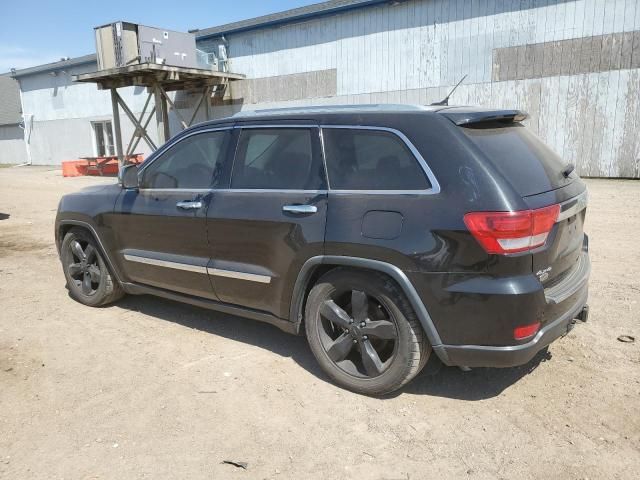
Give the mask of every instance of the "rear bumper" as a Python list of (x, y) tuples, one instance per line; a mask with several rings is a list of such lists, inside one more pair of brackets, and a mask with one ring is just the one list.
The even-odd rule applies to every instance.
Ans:
[(512, 346), (445, 345), (435, 346), (434, 350), (445, 364), (452, 366), (481, 367), (511, 367), (526, 364), (541, 350), (557, 339), (567, 334), (575, 324), (575, 319), (580, 317), (581, 320), (586, 320), (587, 310), (586, 305), (588, 293), (586, 284), (574, 305), (558, 318), (546, 324), (536, 335), (533, 339), (526, 343)]

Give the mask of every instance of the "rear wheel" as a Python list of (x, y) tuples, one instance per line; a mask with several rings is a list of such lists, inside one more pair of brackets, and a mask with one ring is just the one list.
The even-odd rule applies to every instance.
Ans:
[(61, 259), (66, 280), (71, 296), (79, 302), (89, 306), (100, 306), (115, 301), (123, 296), (123, 292), (119, 284), (113, 278), (93, 238), (85, 229), (74, 228), (65, 235), (61, 248)]
[(380, 274), (339, 268), (323, 276), (310, 292), (305, 311), (305, 327), (308, 340), (314, 355), (325, 372), (341, 386), (360, 393), (378, 395), (389, 393), (401, 387), (418, 374), (428, 359), (431, 349), (422, 328), (404, 294), (392, 280)]

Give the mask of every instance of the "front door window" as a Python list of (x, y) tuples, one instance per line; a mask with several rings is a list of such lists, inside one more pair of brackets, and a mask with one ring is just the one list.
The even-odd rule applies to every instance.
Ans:
[(223, 163), (225, 157), (226, 147), (230, 134), (226, 131), (215, 131), (195, 134), (184, 139), (172, 146), (148, 167), (144, 172), (141, 188), (148, 189), (200, 189), (215, 188), (220, 186)]

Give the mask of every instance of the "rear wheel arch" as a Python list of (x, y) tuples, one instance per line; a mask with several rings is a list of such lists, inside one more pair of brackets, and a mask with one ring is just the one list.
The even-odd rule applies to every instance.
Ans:
[(333, 264), (322, 264), (322, 256), (309, 258), (303, 265), (297, 276), (294, 286), (290, 304), (289, 320), (295, 325), (294, 331), (298, 334), (303, 334), (304, 330), (303, 326), (304, 322), (304, 311), (308, 295), (310, 291), (319, 279), (325, 274), (340, 266)]
[[(290, 311), (290, 320), (296, 324), (296, 331), (301, 332), (303, 323), (304, 309), (308, 294), (319, 278), (333, 269), (346, 267), (355, 269), (376, 272), (392, 279), (405, 295), (414, 310), (431, 345), (436, 347), (442, 343), (434, 324), (426, 308), (412, 284), (404, 272), (396, 266), (382, 261), (358, 257), (336, 256), (316, 256), (306, 260), (299, 273), (294, 287)], [(436, 353), (440, 356), (437, 348)]]
[(397, 282), (387, 274), (369, 269), (338, 266), (322, 276), (310, 291), (305, 311), (305, 332), (312, 352), (326, 374), (339, 384), (348, 389), (369, 395), (383, 395), (396, 390), (414, 378), (425, 365), (432, 350), (417, 316)]

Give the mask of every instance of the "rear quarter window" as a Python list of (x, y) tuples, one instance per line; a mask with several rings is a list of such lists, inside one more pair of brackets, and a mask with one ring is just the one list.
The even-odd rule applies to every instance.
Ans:
[(556, 189), (566, 185), (577, 177), (575, 173), (566, 178), (562, 174), (567, 162), (563, 162), (561, 158), (532, 132), (521, 124), (508, 124), (489, 123), (471, 127), (460, 127), (469, 140), (480, 150), (493, 165), (522, 196), (532, 195)]
[(391, 132), (373, 130), (333, 128), (323, 128), (324, 145), (330, 186), (332, 190), (425, 190), (432, 187), (417, 159), (401, 138)]

